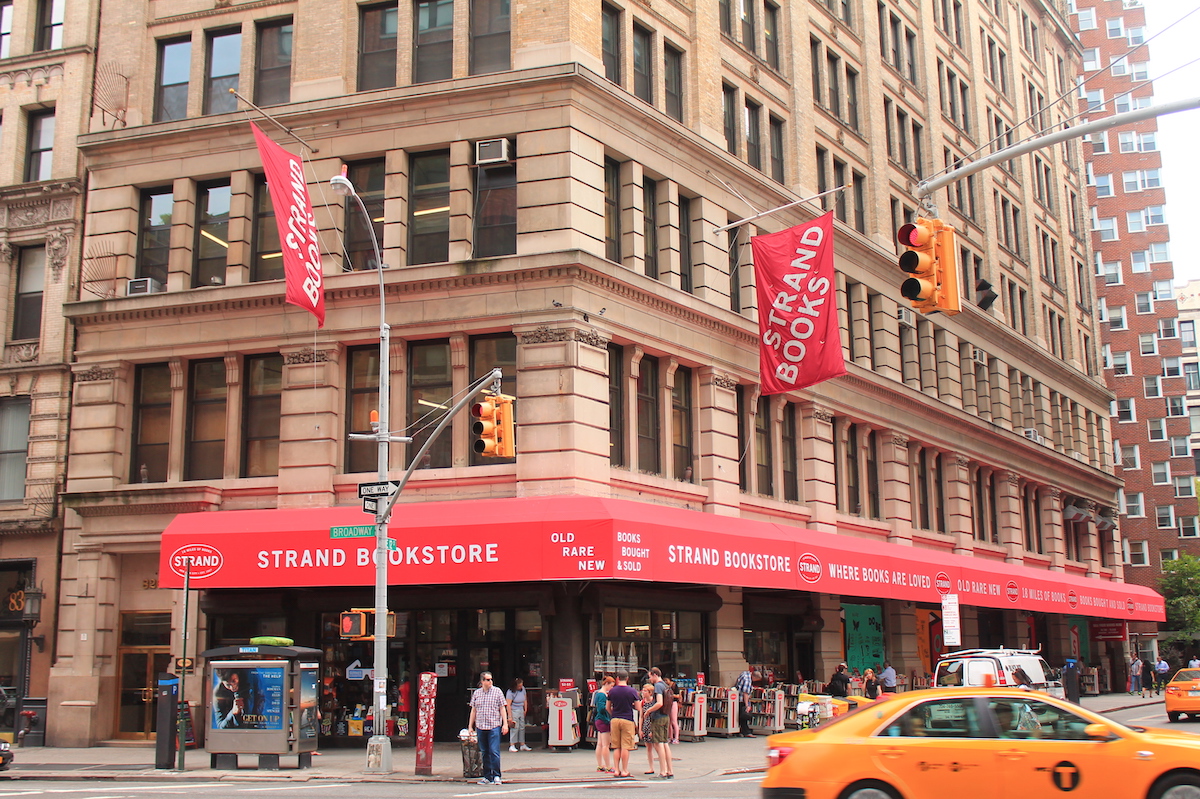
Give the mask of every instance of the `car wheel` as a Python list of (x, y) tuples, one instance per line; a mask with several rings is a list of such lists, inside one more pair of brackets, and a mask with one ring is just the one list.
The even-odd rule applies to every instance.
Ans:
[(1149, 795), (1151, 799), (1200, 799), (1200, 775), (1192, 773), (1180, 773), (1166, 776), (1156, 784)]
[(1170, 722), (1174, 723), (1179, 721), (1181, 713), (1177, 712), (1172, 712), (1174, 711), (1166, 713)]
[[(901, 799), (898, 793), (892, 788), (886, 784), (881, 782), (868, 780), (851, 785), (840, 795), (839, 799)], [(1184, 797), (1172, 797), (1172, 799), (1184, 799)]]

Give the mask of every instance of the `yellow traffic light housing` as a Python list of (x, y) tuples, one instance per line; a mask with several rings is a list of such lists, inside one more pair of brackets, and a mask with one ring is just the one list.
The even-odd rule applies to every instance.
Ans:
[[(339, 631), (341, 638), (349, 640), (371, 640), (374, 636), (374, 630), (375, 608), (355, 608), (348, 611), (341, 612)], [(396, 637), (396, 614), (389, 610), (387, 621), (387, 637)]]
[(496, 423), (498, 427), (496, 450), (496, 457), (505, 458), (512, 458), (516, 457), (515, 440), (515, 434), (514, 397), (508, 395), (498, 394), (493, 398), (496, 403)]
[(471, 413), (475, 420), (472, 425), (472, 433), (475, 439), (473, 443), (473, 452), (486, 457), (500, 457), (498, 450), (498, 436), (500, 432), (498, 395), (484, 398), (480, 401), (472, 404)]
[(900, 257), (898, 266), (910, 276), (901, 285), (901, 294), (910, 301), (912, 307), (924, 313), (941, 311), (951, 315), (961, 312), (961, 301), (958, 288), (956, 256), (956, 239), (954, 229), (939, 219), (918, 218), (914, 223), (904, 224), (897, 233), (897, 241), (908, 249)]

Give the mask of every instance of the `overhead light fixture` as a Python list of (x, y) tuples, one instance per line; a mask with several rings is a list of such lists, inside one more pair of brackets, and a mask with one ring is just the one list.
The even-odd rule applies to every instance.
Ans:
[(201, 230), (200, 235), (207, 238), (223, 247), (228, 248), (229, 244), (206, 230)]

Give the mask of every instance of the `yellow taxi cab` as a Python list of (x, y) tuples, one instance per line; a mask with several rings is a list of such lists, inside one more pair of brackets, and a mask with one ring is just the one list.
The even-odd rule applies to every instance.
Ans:
[(1165, 708), (1170, 721), (1175, 722), (1179, 720), (1181, 714), (1186, 714), (1190, 720), (1200, 719), (1200, 669), (1193, 669), (1185, 668), (1178, 671), (1166, 686), (1165, 701)]
[(949, 688), (892, 694), (814, 729), (772, 735), (767, 739), (768, 768), (762, 784), (762, 799), (923, 799), (946, 796), (998, 799), (1005, 797), (1046, 797), (1068, 792), (1073, 799), (1195, 799), (1200, 796), (1200, 736), (1168, 730), (1125, 726), (1069, 702), (1030, 690), (989, 688)]

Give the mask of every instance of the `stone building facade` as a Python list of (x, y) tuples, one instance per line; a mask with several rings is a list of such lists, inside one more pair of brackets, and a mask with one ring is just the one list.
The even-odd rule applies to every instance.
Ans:
[[(840, 660), (889, 659), (916, 681), (928, 671), (942, 592), (961, 594), (964, 645), (1035, 645), (1058, 659), (1088, 630), (1088, 617), (1153, 618), (1161, 609), (1152, 593), (1125, 587), (1116, 536), (1103, 522), (1116, 500), (1108, 394), (1100, 375), (1079, 146), (1058, 147), (967, 180), (934, 198), (958, 233), (965, 310), (955, 317), (914, 315), (900, 295), (895, 228), (917, 216), (916, 183), (1019, 128), (1032, 109), (1050, 126), (1072, 113), (1052, 100), (1069, 86), (1080, 55), (1060, 7), (1044, 3), (691, 2), (422, 0), (410, 3), (182, 2), (168, 6), (105, 0), (97, 56), (130, 76), (132, 101), (119, 127), (97, 111), (78, 145), (87, 176), (85, 247), (115, 253), (120, 297), (79, 297), (65, 306), (76, 333), (61, 614), (50, 692), (52, 743), (71, 746), (153, 734), (133, 695), (151, 669), (189, 651), (275, 633), (324, 648), (331, 710), (353, 701), (356, 650), (329, 634), (337, 611), (369, 604), (369, 556), (353, 580), (293, 577), (311, 564), (338, 562), (325, 529), (371, 522), (357, 508), (357, 485), (375, 480), (373, 445), (349, 442), (377, 396), (380, 273), (391, 340), (391, 414), (417, 441), (391, 447), (391, 474), (399, 478), (440, 412), (494, 365), (517, 400), (518, 457), (502, 463), (475, 457), (468, 417), (455, 419), (415, 471), (391, 524), (398, 543), (389, 602), (399, 615), (391, 676), (437, 670), (447, 731), (460, 725), (461, 696), (481, 668), (541, 690), (621, 663), (728, 686), (748, 662), (762, 675), (823, 680)], [(758, 391), (758, 316), (748, 236), (811, 220), (823, 205), (834, 213), (838, 311), (847, 375), (793, 394), (765, 396)], [(303, 155), (324, 251), (325, 325), (284, 302), (274, 222), (248, 122), (256, 119), (276, 141)], [(618, 546), (608, 580), (570, 579), (555, 567), (567, 512), (576, 526), (654, 537), (687, 528), (746, 541), (721, 572), (678, 568), (674, 546)], [(911, 586), (871, 579), (890, 570), (821, 567), (811, 590), (775, 587), (757, 566), (785, 562), (793, 580), (804, 556), (762, 554), (795, 546), (830, 547), (854, 557), (947, 564)], [(344, 165), (367, 205), (387, 267), (379, 273), (362, 217), (327, 186)], [(178, 552), (205, 546), (214, 565), (184, 604)], [(727, 234), (717, 227), (840, 186), (846, 189)], [(219, 550), (236, 537), (262, 536), (261, 550), (244, 563)], [(272, 113), (286, 133), (231, 99), (230, 87)], [(500, 566), (475, 572), (471, 553), (496, 545)], [(971, 302), (982, 279), (1001, 296), (988, 310)], [(1012, 578), (953, 580), (975, 567)], [(1112, 652), (1093, 644), (1087, 662), (1104, 668)], [(194, 680), (188, 697), (204, 706), (208, 693)], [(397, 697), (395, 733), (408, 726)], [(580, 549), (579, 570), (598, 562)]]

